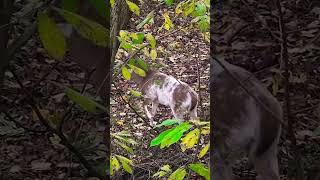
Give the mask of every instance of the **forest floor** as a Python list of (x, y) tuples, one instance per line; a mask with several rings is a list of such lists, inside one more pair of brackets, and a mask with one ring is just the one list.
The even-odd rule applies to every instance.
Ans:
[[(163, 12), (168, 11), (172, 19), (174, 12), (174, 8), (169, 8), (165, 4), (160, 6), (152, 1), (141, 4), (141, 14), (139, 17), (135, 16), (130, 20), (128, 31), (132, 32), (136, 32), (136, 25), (143, 20), (150, 11), (157, 8), (159, 10), (155, 12), (154, 19), (154, 23), (149, 27), (144, 29), (144, 32), (150, 33), (157, 38), (162, 36), (166, 36), (157, 40), (157, 47), (158, 55), (155, 63), (149, 58), (142, 58), (154, 68), (165, 74), (170, 75), (188, 84), (199, 94), (198, 75), (198, 71), (200, 76), (200, 91), (202, 102), (202, 106), (198, 106), (198, 116), (203, 120), (209, 120), (209, 91), (208, 93), (210, 63), (208, 58), (210, 46), (196, 27), (190, 27), (190, 18), (176, 18), (173, 22), (175, 26), (174, 30), (171, 32), (164, 29), (160, 30), (164, 20), (162, 16)], [(174, 145), (167, 149), (160, 150), (160, 147), (149, 147), (150, 141), (158, 135), (149, 124), (150, 123), (143, 110), (142, 105), (143, 99), (134, 97), (130, 94), (130, 90), (134, 88), (134, 83), (126, 81), (122, 78), (117, 78), (114, 82), (112, 93), (113, 100), (112, 105), (112, 132), (127, 131), (132, 133), (139, 145), (135, 146), (134, 156), (131, 156), (135, 164), (134, 179), (152, 179), (152, 175), (156, 173), (163, 165), (169, 164), (173, 170), (181, 166), (192, 162), (195, 154), (191, 152), (182, 152), (179, 145)], [(164, 120), (173, 118), (170, 108), (160, 105), (154, 120), (159, 124)], [(129, 106), (128, 104), (121, 99), (120, 95), (129, 100), (130, 105), (137, 109), (139, 114), (143, 116), (145, 120), (141, 119)], [(125, 58), (121, 50), (117, 58), (116, 65), (122, 63)], [(210, 163), (208, 154), (203, 161), (207, 166)], [(114, 175), (114, 179), (118, 179), (122, 173)], [(119, 153), (115, 146), (112, 152)], [(139, 57), (144, 57), (142, 52)], [(192, 175), (191, 179), (196, 178)]]

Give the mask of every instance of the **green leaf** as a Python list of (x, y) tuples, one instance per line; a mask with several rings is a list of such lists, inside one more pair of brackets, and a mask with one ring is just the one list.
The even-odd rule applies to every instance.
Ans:
[(201, 16), (205, 15), (207, 11), (206, 6), (203, 2), (199, 1), (200, 2), (197, 2), (195, 10), (196, 13), (194, 14), (197, 16)]
[(169, 133), (175, 129), (169, 129), (165, 131), (164, 131), (157, 136), (156, 138), (151, 141), (150, 146), (151, 147), (159, 145), (165, 136)]
[(316, 128), (313, 132), (315, 136), (320, 136), (320, 126)]
[(137, 61), (138, 64), (143, 70), (148, 71), (148, 65), (140, 58), (138, 58)]
[(124, 41), (122, 41), (120, 45), (120, 47), (128, 51), (130, 51), (134, 48), (133, 47), (131, 44)]
[(135, 14), (139, 16), (140, 14), (140, 8), (134, 3), (128, 0), (126, 0), (126, 2), (130, 10), (131, 11)]
[(130, 91), (133, 96), (137, 97), (141, 97), (143, 95), (139, 92), (131, 89)]
[(150, 12), (143, 21), (139, 23), (136, 27), (137, 29), (141, 29), (144, 25), (149, 23), (154, 17), (154, 10)]
[(121, 71), (123, 76), (126, 80), (130, 80), (131, 78), (131, 74), (129, 70), (128, 70), (126, 66), (123, 65), (121, 68)]
[(48, 52), (49, 55), (56, 59), (61, 60), (64, 58), (66, 51), (66, 42), (63, 34), (59, 29), (53, 20), (45, 13), (39, 12), (37, 17), (38, 21), (38, 30), (40, 38), (41, 41), (44, 47)]
[(165, 136), (161, 142), (160, 147), (161, 149), (165, 147), (168, 147), (178, 141), (182, 136), (184, 132), (188, 130), (192, 127), (188, 122), (185, 122), (177, 126), (174, 130), (170, 132)]
[(142, 69), (130, 64), (127, 65), (137, 74), (142, 77), (145, 77), (146, 75), (145, 71)]
[(133, 165), (132, 161), (129, 159), (123, 156), (117, 155), (116, 155), (119, 159), (125, 171), (131, 174), (133, 173), (133, 171), (131, 167), (131, 165)]
[(186, 170), (183, 168), (179, 168), (171, 174), (168, 179), (169, 180), (183, 180), (186, 174)]
[(56, 8), (52, 8), (55, 10), (67, 21), (71, 24), (80, 35), (96, 44), (96, 45), (106, 47), (108, 46), (110, 41), (109, 34), (109, 30), (107, 29), (103, 26), (93, 21), (76, 14), (62, 9)]
[(113, 175), (114, 174), (114, 170), (118, 171), (120, 168), (120, 164), (116, 157), (115, 156), (111, 156), (110, 161), (110, 174)]
[(199, 175), (203, 177), (207, 180), (210, 180), (210, 174), (209, 170), (204, 164), (200, 163), (195, 163), (197, 164), (190, 164), (188, 165), (190, 169), (197, 173)]
[(174, 0), (165, 0), (165, 3), (169, 6), (171, 6), (172, 5)]
[(121, 147), (128, 152), (132, 154), (134, 153), (133, 149), (125, 144), (115, 140), (113, 141)]
[(168, 119), (164, 121), (160, 124), (158, 125), (156, 125), (156, 127), (169, 126), (175, 124), (179, 124), (181, 121), (178, 119)]
[(164, 24), (164, 28), (169, 31), (174, 27), (174, 26), (169, 16), (168, 12), (167, 12), (163, 14), (163, 16), (165, 20)]
[(199, 23), (198, 21), (198, 26), (201, 32), (203, 33), (207, 31), (208, 31), (209, 27), (209, 22), (207, 18), (210, 18), (207, 16), (203, 16), (202, 18), (201, 16)]
[(106, 0), (90, 0), (90, 4), (96, 9), (100, 16), (104, 18), (109, 19), (110, 11), (110, 9), (108, 8)]
[(150, 56), (153, 61), (155, 61), (155, 60), (157, 57), (157, 51), (154, 49), (153, 48), (150, 52)]
[(146, 38), (150, 44), (151, 48), (153, 48), (154, 49), (156, 45), (156, 40), (152, 34), (150, 33), (149, 32), (146, 36)]
[(199, 159), (203, 157), (208, 151), (210, 146), (210, 143), (209, 143), (207, 144), (206, 144), (204, 148), (200, 151), (199, 156), (198, 154)]
[(131, 36), (133, 39), (133, 44), (142, 44), (144, 37), (144, 33), (142, 32), (138, 33), (132, 33)]
[(190, 2), (190, 3), (185, 5), (183, 13), (185, 17), (192, 13), (195, 9), (195, 2), (194, 1)]
[(77, 12), (78, 8), (78, 0), (63, 0), (61, 1), (62, 5), (61, 3), (62, 8), (68, 11), (73, 12), (75, 12), (73, 13)]
[(88, 97), (83, 95), (76, 91), (70, 88), (66, 88), (66, 94), (69, 98), (69, 99), (73, 101), (81, 107), (88, 112), (97, 112), (98, 110), (99, 109), (105, 111), (107, 111), (105, 107), (99, 104), (93, 100)]

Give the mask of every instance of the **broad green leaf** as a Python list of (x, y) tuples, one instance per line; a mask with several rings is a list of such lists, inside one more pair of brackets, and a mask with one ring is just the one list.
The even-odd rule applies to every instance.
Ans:
[(207, 18), (210, 18), (207, 16), (203, 16), (202, 18), (201, 16), (199, 23), (198, 21), (198, 26), (201, 32), (203, 33), (207, 31), (208, 31), (209, 27), (209, 22)]
[(210, 144), (209, 142), (208, 144), (206, 144), (204, 148), (200, 151), (199, 156), (198, 154), (199, 159), (203, 157), (207, 152), (209, 150)]
[(183, 168), (179, 168), (171, 174), (168, 179), (169, 180), (183, 180), (186, 174), (186, 170)]
[(154, 10), (150, 12), (143, 21), (136, 26), (137, 29), (141, 29), (144, 25), (149, 23), (154, 17)]
[(138, 57), (137, 62), (140, 68), (141, 67), (143, 70), (148, 71), (148, 66), (140, 57), (139, 59)]
[(150, 44), (151, 48), (154, 49), (156, 45), (156, 40), (152, 34), (150, 33), (149, 32), (146, 36), (146, 38)]
[(180, 122), (180, 120), (178, 119), (168, 119), (164, 121), (160, 124), (158, 125), (156, 125), (156, 127), (169, 126), (175, 124), (179, 124)]
[(159, 145), (165, 136), (169, 133), (175, 129), (169, 129), (165, 131), (164, 131), (161, 133), (155, 138), (151, 141), (150, 146), (151, 147)]
[(49, 55), (56, 59), (61, 60), (64, 58), (66, 51), (66, 42), (63, 34), (59, 29), (53, 20), (45, 13), (39, 12), (37, 17), (38, 23), (38, 30), (40, 38), (41, 41), (44, 47), (48, 52)]
[(210, 180), (210, 173), (209, 169), (203, 164), (201, 163), (197, 163), (195, 164), (189, 164), (188, 167), (199, 175), (203, 177), (207, 180)]
[(77, 12), (78, 8), (78, 0), (63, 0), (61, 1), (62, 5), (61, 5), (63, 9), (68, 10), (66, 11), (75, 12), (73, 13)]
[(109, 19), (110, 11), (110, 9), (108, 9), (107, 2), (106, 0), (90, 0), (90, 4), (94, 7), (101, 17), (106, 18), (104, 19)]
[(313, 132), (315, 136), (320, 136), (320, 126), (316, 128)]
[(165, 0), (165, 3), (169, 6), (171, 6), (172, 5), (174, 0)]
[(128, 152), (132, 154), (134, 153), (133, 149), (125, 144), (117, 141), (115, 141), (117, 140), (113, 141), (121, 147)]
[(71, 24), (80, 35), (96, 44), (96, 45), (106, 47), (108, 46), (110, 41), (109, 34), (109, 30), (107, 29), (103, 26), (91, 20), (90, 20), (72, 12), (57, 8), (52, 8), (55, 10), (67, 21)]
[(130, 64), (127, 65), (137, 74), (142, 77), (145, 77), (146, 75), (145, 71), (142, 69)]
[(142, 44), (142, 43), (144, 39), (144, 33), (142, 32), (138, 33), (132, 33), (131, 35), (133, 44)]
[(113, 175), (114, 174), (114, 170), (118, 171), (120, 168), (120, 164), (116, 157), (115, 156), (111, 156), (110, 161), (110, 174)]
[(128, 0), (126, 0), (126, 2), (130, 10), (131, 11), (137, 15), (139, 16), (140, 14), (140, 8), (134, 3)]
[(98, 112), (98, 109), (105, 111), (107, 111), (105, 107), (99, 104), (90, 98), (81, 94), (78, 92), (70, 88), (66, 88), (66, 94), (69, 98), (69, 99), (73, 101), (81, 107), (88, 112)]
[(122, 48), (128, 51), (130, 51), (134, 48), (133, 47), (130, 43), (123, 41), (121, 41), (120, 46)]
[(153, 61), (155, 61), (155, 60), (157, 57), (157, 51), (154, 49), (153, 48), (150, 52), (150, 56)]
[(206, 6), (203, 2), (199, 1), (200, 2), (197, 2), (195, 10), (196, 14), (195, 12), (195, 16), (201, 16), (205, 15), (207, 10), (206, 7)]
[(131, 89), (130, 91), (133, 96), (137, 97), (141, 97), (142, 94), (138, 91), (133, 90)]
[(128, 70), (126, 66), (123, 65), (121, 68), (121, 71), (123, 76), (126, 80), (130, 80), (131, 78), (131, 74), (129, 70)]
[(160, 147), (161, 149), (165, 147), (168, 147), (179, 140), (182, 136), (184, 132), (188, 130), (192, 127), (188, 122), (185, 122), (177, 126), (174, 130), (170, 132), (165, 136), (161, 142)]
[(169, 31), (174, 27), (174, 26), (169, 16), (168, 12), (165, 12), (163, 15), (163, 16), (165, 20), (164, 24), (164, 28)]
[(184, 150), (189, 149), (193, 147), (198, 141), (200, 133), (200, 129), (197, 128), (193, 130), (188, 133), (182, 140), (181, 146), (182, 150), (182, 151), (186, 151)]

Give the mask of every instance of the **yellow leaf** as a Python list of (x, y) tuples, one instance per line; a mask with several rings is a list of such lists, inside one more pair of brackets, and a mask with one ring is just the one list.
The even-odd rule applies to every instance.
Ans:
[(120, 164), (116, 157), (115, 156), (111, 156), (110, 161), (110, 172), (112, 176), (115, 169), (117, 172), (120, 168)]
[(153, 48), (150, 52), (150, 56), (153, 61), (155, 61), (155, 60), (157, 57), (157, 51), (154, 49)]
[(130, 10), (134, 13), (139, 16), (140, 14), (140, 8), (134, 3), (128, 0), (126, 0), (126, 2)]
[(193, 147), (198, 141), (200, 133), (200, 129), (197, 128), (191, 131), (182, 139), (182, 144), (181, 142), (182, 148), (181, 146), (182, 150), (184, 150), (189, 149)]
[(200, 158), (201, 158), (206, 154), (209, 149), (210, 145), (210, 143), (206, 144), (205, 146), (200, 152), (198, 156)]
[(164, 24), (164, 28), (169, 31), (174, 27), (174, 26), (169, 16), (168, 12), (167, 12), (163, 14), (163, 16), (165, 20)]

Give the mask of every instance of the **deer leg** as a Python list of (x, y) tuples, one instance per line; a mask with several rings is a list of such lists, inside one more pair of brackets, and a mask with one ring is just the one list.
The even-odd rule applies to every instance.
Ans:
[(158, 108), (159, 103), (154, 101), (152, 103), (152, 112), (151, 113), (153, 117), (154, 117)]
[(198, 118), (197, 115), (197, 106), (192, 110), (191, 110), (189, 114), (190, 114), (190, 118), (193, 120)]
[(150, 104), (150, 100), (148, 100), (146, 99), (143, 104), (145, 112), (148, 118), (152, 121), (153, 116), (151, 114), (148, 109), (148, 105)]
[(183, 121), (183, 115), (180, 111), (179, 113), (179, 108), (177, 106), (173, 106), (171, 107), (172, 113), (175, 118), (176, 119), (180, 120), (179, 124), (181, 124)]

